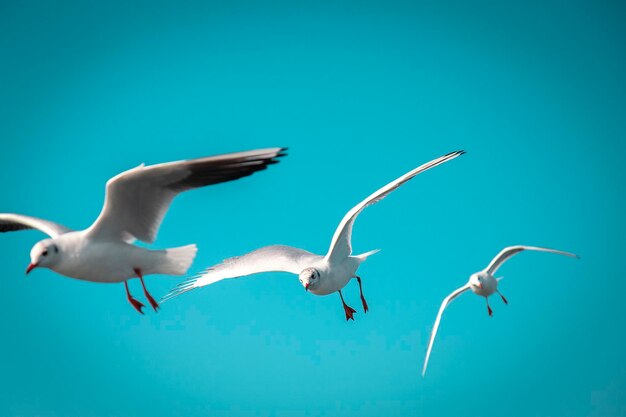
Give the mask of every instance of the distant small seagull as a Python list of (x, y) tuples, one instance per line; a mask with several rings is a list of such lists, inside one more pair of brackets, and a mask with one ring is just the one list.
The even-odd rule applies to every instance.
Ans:
[(462, 155), (465, 151), (456, 151), (431, 161), (409, 172), (378, 190), (349, 211), (342, 220), (333, 237), (328, 253), (324, 256), (317, 255), (301, 249), (282, 245), (274, 245), (261, 248), (239, 257), (230, 258), (179, 285), (162, 298), (162, 302), (199, 287), (205, 286), (224, 279), (240, 277), (263, 272), (287, 272), (298, 275), (301, 283), (307, 291), (320, 296), (338, 292), (341, 299), (347, 320), (354, 320), (353, 315), (356, 311), (346, 304), (341, 291), (352, 278), (356, 278), (359, 285), (361, 299), (364, 311), (368, 312), (368, 305), (363, 295), (361, 278), (355, 274), (359, 266), (367, 257), (379, 251), (376, 250), (352, 257), (351, 234), (355, 219), (364, 208), (381, 200), (401, 185), (422, 172)]
[(151, 274), (184, 275), (193, 261), (197, 250), (195, 245), (163, 250), (148, 250), (131, 244), (137, 239), (149, 243), (154, 241), (161, 223), (174, 197), (184, 191), (191, 189), (238, 179), (252, 174), (278, 162), (276, 158), (283, 156), (285, 148), (270, 148), (148, 166), (141, 165), (120, 174), (107, 181), (105, 202), (101, 214), (89, 228), (81, 231), (75, 231), (53, 222), (17, 214), (0, 214), (0, 233), (28, 229), (38, 229), (51, 237), (35, 244), (30, 253), (31, 262), (26, 270), (27, 274), (37, 267), (45, 267), (65, 276), (88, 281), (109, 283), (124, 282), (128, 301), (140, 314), (144, 305), (130, 295), (127, 280), (136, 277), (140, 279), (146, 297), (156, 312), (158, 304), (146, 289), (142, 276)]
[(469, 290), (478, 295), (485, 297), (489, 316), (492, 316), (492, 310), (489, 304), (488, 297), (494, 293), (498, 293), (505, 304), (509, 304), (507, 300), (498, 290), (498, 281), (503, 277), (494, 278), (494, 274), (504, 262), (516, 254), (526, 250), (548, 252), (578, 258), (579, 256), (571, 253), (540, 247), (518, 245), (507, 247), (498, 254), (485, 269), (470, 276), (468, 283), (454, 291), (444, 299), (440, 307), (431, 335), (423, 367), (422, 376), (424, 376), (427, 368), (429, 358), (442, 315), (446, 307), (450, 302), (461, 294)]

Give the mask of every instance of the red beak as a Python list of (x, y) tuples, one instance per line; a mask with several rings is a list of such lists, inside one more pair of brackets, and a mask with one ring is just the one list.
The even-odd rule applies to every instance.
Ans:
[(26, 274), (29, 274), (33, 269), (37, 267), (37, 265), (32, 263), (30, 263), (27, 268), (26, 270)]
[(477, 285), (481, 290), (483, 287), (481, 281), (480, 283), (479, 281)]
[(310, 283), (306, 283), (308, 284), (305, 284), (305, 289), (307, 292), (310, 285)]

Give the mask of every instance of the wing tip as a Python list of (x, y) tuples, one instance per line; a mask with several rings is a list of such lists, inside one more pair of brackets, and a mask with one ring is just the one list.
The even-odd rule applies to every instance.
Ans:
[(163, 303), (171, 299), (183, 294), (196, 288), (197, 288), (196, 283), (200, 276), (195, 276), (191, 278), (184, 281), (180, 283), (171, 290), (159, 300), (159, 303)]
[(289, 148), (287, 147), (280, 147), (274, 158), (281, 158), (287, 156), (288, 154), (287, 152)]
[(464, 154), (467, 153), (465, 150), (458, 150), (449, 153), (443, 156), (446, 156), (444, 157), (453, 156), (459, 156)]
[(258, 155), (259, 161), (262, 161), (263, 165), (265, 166), (273, 164), (280, 162), (277, 158), (282, 158), (288, 155), (287, 150), (288, 152), (289, 147), (278, 147), (274, 148), (269, 148), (270, 152), (264, 155)]

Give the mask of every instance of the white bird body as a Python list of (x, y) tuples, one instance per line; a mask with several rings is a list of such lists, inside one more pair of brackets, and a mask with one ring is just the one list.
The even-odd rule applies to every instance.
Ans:
[(352, 315), (355, 311), (345, 303), (341, 291), (351, 279), (356, 278), (358, 282), (364, 309), (367, 313), (368, 307), (362, 292), (361, 279), (356, 274), (360, 265), (365, 259), (379, 250), (375, 250), (356, 256), (352, 255), (351, 235), (354, 222), (364, 208), (381, 200), (403, 184), (422, 172), (462, 155), (465, 151), (457, 151), (435, 159), (412, 170), (376, 191), (350, 210), (343, 218), (333, 236), (328, 252), (325, 256), (313, 254), (304, 250), (284, 245), (274, 245), (261, 248), (239, 257), (230, 258), (181, 283), (162, 298), (162, 302), (196, 288), (212, 284), (224, 279), (240, 277), (263, 272), (280, 271), (299, 275), (299, 280), (306, 290), (321, 297), (338, 291), (341, 298), (347, 319), (353, 319)]
[(497, 291), (498, 284), (498, 280), (492, 275), (485, 271), (481, 271), (474, 274), (470, 278), (469, 282), (473, 282), (476, 281), (481, 282), (481, 286), (474, 285), (470, 285), (470, 290), (477, 295), (485, 297), (489, 297)]
[(505, 304), (509, 304), (507, 300), (498, 290), (498, 285), (500, 279), (493, 276), (502, 264), (516, 254), (527, 250), (553, 253), (570, 257), (579, 258), (578, 255), (571, 253), (547, 248), (532, 246), (517, 245), (504, 248), (490, 263), (485, 269), (471, 275), (467, 283), (454, 291), (445, 298), (441, 304), (432, 330), (428, 345), (423, 367), (422, 374), (424, 376), (427, 368), (429, 359), (441, 319), (444, 311), (451, 301), (466, 291), (470, 290), (477, 295), (485, 297), (489, 316), (493, 315), (489, 304), (488, 297), (496, 293), (500, 295)]
[(137, 239), (149, 243), (154, 242), (161, 223), (173, 199), (180, 193), (191, 189), (238, 179), (264, 169), (269, 165), (277, 162), (276, 158), (283, 156), (284, 148), (270, 148), (148, 166), (141, 165), (117, 175), (107, 182), (105, 202), (100, 215), (90, 227), (81, 231), (75, 231), (53, 222), (19, 214), (0, 213), (0, 233), (28, 229), (37, 229), (51, 236), (33, 245), (31, 252), (31, 262), (26, 273), (37, 267), (45, 267), (65, 276), (86, 281), (106, 283), (125, 282), (128, 301), (141, 313), (142, 304), (130, 295), (126, 281), (131, 278), (140, 278), (146, 296), (155, 310), (159, 307), (145, 287), (142, 276), (151, 274), (184, 275), (192, 263), (197, 250), (195, 244), (164, 250), (150, 250), (132, 244)]
[[(197, 250), (195, 245), (190, 245), (180, 248), (161, 250), (149, 250), (123, 241), (91, 239), (86, 231), (77, 231), (62, 235), (49, 241), (58, 246), (59, 252), (64, 254), (57, 262), (49, 266), (50, 269), (64, 276), (86, 281), (105, 283), (119, 283), (138, 276), (134, 270), (139, 269), (143, 276), (155, 274), (172, 275), (183, 275), (192, 262)], [(183, 256), (173, 257), (172, 253)]]
[(332, 294), (344, 288), (352, 278), (356, 277), (356, 273), (361, 263), (366, 259), (353, 256), (349, 256), (339, 263), (329, 263), (325, 257), (321, 257), (320, 262), (311, 264), (310, 267), (316, 269), (320, 274), (319, 285), (308, 288), (310, 292), (316, 295), (321, 296)]

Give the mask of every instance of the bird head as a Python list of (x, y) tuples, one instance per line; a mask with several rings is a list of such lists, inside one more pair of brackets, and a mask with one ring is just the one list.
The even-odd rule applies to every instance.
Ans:
[(30, 255), (31, 261), (26, 270), (26, 275), (36, 267), (45, 267), (49, 268), (57, 262), (59, 257), (59, 250), (57, 244), (51, 239), (46, 239), (35, 244), (31, 250)]
[(299, 275), (299, 279), (305, 290), (314, 289), (319, 283), (320, 276), (319, 272), (314, 268), (305, 268)]
[(483, 283), (484, 279), (480, 274), (476, 273), (470, 276), (469, 283), (474, 289), (482, 289), (483, 287)]

